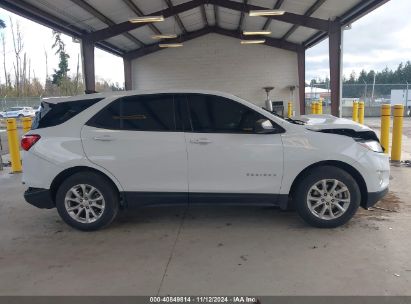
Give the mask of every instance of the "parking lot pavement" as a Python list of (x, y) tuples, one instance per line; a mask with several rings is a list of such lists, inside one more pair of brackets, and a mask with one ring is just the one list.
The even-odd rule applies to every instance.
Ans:
[(306, 226), (294, 213), (259, 207), (158, 207), (124, 212), (114, 224), (105, 230), (88, 233), (76, 231), (63, 224), (55, 210), (40, 210), (25, 203), (22, 197), (24, 188), (20, 183), (21, 176), (0, 172), (0, 295), (110, 295), (197, 294), (208, 295), (212, 294), (291, 295), (411, 295), (411, 260), (408, 255), (411, 250), (411, 204), (410, 198), (411, 168), (393, 166), (391, 192), (379, 206), (396, 212), (380, 210), (362, 211), (346, 226), (330, 230), (317, 229)]

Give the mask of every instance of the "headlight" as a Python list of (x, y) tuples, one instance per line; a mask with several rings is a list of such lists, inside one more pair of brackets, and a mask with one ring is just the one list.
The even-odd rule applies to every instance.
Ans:
[(378, 141), (371, 141), (357, 140), (358, 143), (364, 147), (372, 151), (380, 153), (383, 153), (384, 151), (381, 145)]

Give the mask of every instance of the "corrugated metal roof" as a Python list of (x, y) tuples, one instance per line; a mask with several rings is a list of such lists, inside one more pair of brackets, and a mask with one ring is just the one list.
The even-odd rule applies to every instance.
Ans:
[[(130, 19), (137, 16), (136, 12), (130, 9), (130, 2), (127, 6), (126, 0), (79, 0), (75, 1), (69, 0), (6, 0), (5, 2), (11, 2), (17, 5), (27, 3), (50, 15), (59, 19), (65, 26), (69, 26), (85, 32), (93, 32), (107, 28), (111, 23), (116, 24), (126, 22)], [(148, 25), (130, 31), (130, 35), (125, 33), (104, 40), (116, 48), (126, 52), (137, 49), (157, 42), (150, 37), (157, 30), (163, 33), (181, 35), (182, 31), (175, 17), (170, 16), (163, 22), (156, 23), (149, 27)], [(333, 20), (360, 4), (366, 4), (366, 2), (378, 2), (378, 0), (327, 0), (310, 16), (326, 20)], [(181, 21), (188, 32), (196, 31), (202, 29), (205, 24), (200, 6), (178, 14)], [(224, 29), (233, 30), (238, 30), (241, 11), (218, 6), (218, 26)], [(165, 0), (128, 0), (145, 15), (169, 9), (169, 6)], [(284, 0), (280, 9), (284, 10), (289, 13), (303, 15), (319, 0)], [(288, 36), (287, 41), (301, 45), (319, 31), (300, 25)], [(272, 31), (271, 37), (280, 39), (292, 28), (293, 24), (271, 19), (268, 29)], [(242, 24), (242, 30), (261, 30), (267, 19), (263, 17), (250, 17), (245, 12)], [(255, 5), (269, 9), (273, 8), (278, 0), (230, 0), (233, 2), (242, 4), (246, 2), (250, 5)], [(215, 25), (215, 18), (214, 5), (204, 1), (205, 9), (208, 23), (211, 27)], [(90, 6), (101, 15), (97, 16), (83, 7), (78, 5), (79, 1), (85, 2), (86, 6)], [(188, 0), (170, 0), (173, 6), (189, 2)], [(219, 1), (209, 1), (217, 4)]]

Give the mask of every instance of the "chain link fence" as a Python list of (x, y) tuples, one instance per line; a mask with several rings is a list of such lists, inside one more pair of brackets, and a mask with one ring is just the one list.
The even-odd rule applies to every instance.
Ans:
[[(342, 106), (342, 114), (347, 117), (351, 116), (352, 110), (352, 105), (354, 101), (364, 101), (365, 105), (365, 116), (380, 116), (380, 108), (382, 104), (403, 104), (406, 110), (406, 115), (410, 117), (411, 111), (411, 89), (407, 83), (401, 84), (356, 84), (344, 83), (342, 89), (342, 96), (341, 100)], [(331, 104), (329, 83), (317, 83), (310, 86), (306, 91), (306, 113), (311, 113), (311, 102), (322, 100), (323, 102), (323, 113), (330, 113)]]
[(40, 105), (42, 96), (28, 97), (9, 97), (5, 96), (0, 98), (0, 111), (5, 111), (10, 108), (13, 107), (32, 107), (35, 109)]

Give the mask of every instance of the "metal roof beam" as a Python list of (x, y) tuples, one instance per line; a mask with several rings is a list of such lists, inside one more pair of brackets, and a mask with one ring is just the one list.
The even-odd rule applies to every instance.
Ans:
[(219, 26), (219, 14), (218, 7), (215, 3), (213, 6), (213, 7), (214, 12), (215, 26)]
[(204, 3), (202, 6), (201, 4), (201, 12), (203, 20), (205, 26), (209, 26), (209, 22), (208, 21), (206, 11)]
[[(174, 14), (173, 15), (179, 27), (183, 34), (187, 33), (187, 31), (181, 19), (178, 14), (178, 13)], [(171, 0), (164, 0), (168, 7), (172, 10), (174, 9), (174, 5), (172, 4)]]
[[(155, 43), (138, 49), (127, 53), (123, 57), (130, 60), (138, 58), (164, 49), (159, 47), (159, 43)], [(169, 39), (168, 38), (167, 43), (179, 43), (194, 39), (209, 33), (212, 31), (212, 27), (205, 27), (199, 30), (180, 35), (178, 38), (174, 39)]]
[[(284, 1), (285, 0), (277, 0), (276, 4), (274, 5), (273, 9), (280, 9)], [(262, 28), (262, 30), (267, 30), (267, 29), (271, 23), (272, 21), (272, 19), (268, 18), (267, 19), (265, 23)]]
[[(92, 15), (98, 19), (102, 22), (110, 26), (116, 25), (115, 24), (115, 22), (114, 22), (97, 10), (92, 6), (90, 4), (83, 0), (69, 0), (74, 3), (78, 6), (85, 10)], [(145, 44), (141, 41), (129, 33), (123, 33), (123, 35), (133, 42), (140, 46), (144, 46)]]
[[(219, 27), (214, 26), (212, 27), (205, 27), (199, 30), (187, 33), (182, 35), (178, 38), (166, 41), (169, 43), (175, 43), (188, 41), (196, 38), (200, 37), (209, 33), (215, 33), (226, 36), (238, 39), (242, 39), (242, 35), (241, 31), (231, 30), (224, 29)], [(266, 37), (265, 45), (282, 49), (295, 52), (300, 52), (304, 50), (302, 46), (298, 44), (293, 43), (270, 37)], [(159, 47), (159, 43), (154, 43), (156, 44), (149, 45), (127, 53), (123, 57), (130, 60), (142, 57), (149, 54), (159, 51), (163, 49)], [(249, 36), (249, 39), (255, 39), (260, 38), (260, 36)]]
[[(123, 1), (129, 8), (131, 10), (139, 17), (144, 16), (144, 14), (132, 0), (123, 0)], [(150, 23), (148, 25), (150, 28), (154, 33), (159, 35), (162, 34), (161, 32), (154, 24)]]
[[(111, 37), (119, 35), (125, 32), (133, 30), (148, 25), (145, 23), (132, 23), (128, 21), (123, 22), (101, 30), (96, 31), (88, 34), (88, 38), (94, 41), (98, 41), (107, 39)], [(154, 16), (161, 15), (167, 18), (175, 15), (176, 14), (184, 12), (190, 10), (199, 6), (203, 4), (205, 0), (192, 0), (181, 4), (173, 6), (173, 9), (169, 8), (146, 15), (147, 16)]]
[[(302, 47), (301, 45), (285, 41), (283, 41), (280, 39), (273, 38), (269, 37), (264, 37), (265, 41), (264, 45), (265, 45), (282, 49), (295, 52), (298, 52)], [(242, 33), (241, 31), (229, 30), (218, 27), (214, 27), (216, 28), (213, 28), (213, 32), (223, 35), (239, 39), (243, 39)], [(247, 39), (261, 39), (261, 36), (255, 35), (257, 36), (247, 36)]]
[[(312, 17), (286, 12), (282, 15), (272, 16), (266, 17), (271, 19), (307, 27), (323, 31), (328, 31), (329, 25), (329, 21), (327, 20)], [(210, 4), (218, 5), (219, 6), (238, 11), (250, 12), (248, 11), (252, 10), (266, 10), (270, 8), (268, 8), (249, 4), (245, 5), (242, 3), (229, 0), (208, 0)]]
[[(304, 16), (310, 16), (316, 11), (320, 8), (320, 6), (326, 2), (326, 0), (317, 0), (304, 14)], [(282, 38), (283, 40), (287, 40), (298, 28), (300, 26), (296, 25), (293, 25), (286, 33)]]
[[(241, 31), (243, 27), (244, 18), (245, 12), (243, 11), (241, 11), (240, 16), (239, 23), (237, 29), (239, 31)], [(243, 4), (246, 5), (248, 4), (248, 0), (243, 0)]]

